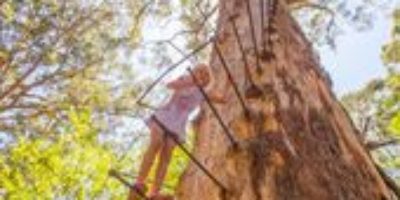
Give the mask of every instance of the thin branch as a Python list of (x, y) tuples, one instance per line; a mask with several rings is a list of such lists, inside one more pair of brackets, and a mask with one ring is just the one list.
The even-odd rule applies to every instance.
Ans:
[(58, 68), (54, 73), (47, 75), (40, 80), (37, 81), (28, 85), (21, 87), (22, 89), (18, 94), (14, 95), (12, 102), (7, 105), (3, 107), (0, 106), (0, 110), (5, 110), (9, 108), (12, 108), (18, 101), (21, 97), (26, 96), (26, 93), (35, 88), (41, 86), (47, 82), (52, 82), (57, 81), (56, 79), (57, 77), (68, 78), (72, 78), (82, 73), (90, 68), (95, 64), (101, 61), (101, 59), (97, 59), (97, 60), (90, 62), (92, 63), (86, 64), (89, 66), (73, 71), (61, 71), (62, 67)]
[(41, 62), (44, 57), (45, 53), (41, 53), (43, 54), (32, 64), (30, 69), (21, 76), (23, 77), (21, 77), (4, 92), (0, 95), (0, 101), (6, 97), (12, 92), (19, 87), (24, 80), (29, 76), (39, 67), (39, 63)]
[[(57, 36), (56, 41), (62, 38), (59, 37), (67, 36), (66, 35), (75, 30), (79, 27), (79, 25), (83, 24), (84, 20), (84, 19), (88, 19), (95, 11), (94, 10), (91, 14), (81, 15), (74, 20), (68, 27), (54, 27), (54, 28), (57, 32)], [(10, 55), (8, 63), (9, 63), (9, 67), (4, 70), (2, 74), (6, 74), (10, 68), (14, 59), (13, 56), (16, 52), (24, 50), (29, 50), (33, 48), (39, 38), (33, 40), (30, 45), (24, 46), (20, 46), (22, 47), (12, 49)], [(28, 37), (24, 37), (17, 43), (27, 43), (30, 38)], [(31, 33), (34, 31), (32, 30), (28, 30), (25, 32)], [(42, 54), (46, 53), (46, 51), (43, 51)], [(50, 47), (55, 45), (51, 44), (53, 45), (49, 45)], [(28, 56), (24, 56), (27, 57), (28, 59)]]
[(366, 148), (370, 151), (372, 151), (386, 146), (391, 145), (399, 144), (399, 139), (387, 139), (389, 140), (377, 141), (367, 141), (365, 144)]
[[(313, 3), (307, 2), (302, 2), (304, 3), (299, 3), (292, 6), (290, 7), (291, 11), (296, 11), (304, 9), (311, 9), (318, 10), (322, 12), (324, 12), (328, 14), (330, 18), (328, 23), (327, 24), (327, 28), (326, 28), (328, 34), (331, 30), (332, 30), (335, 24), (335, 21), (336, 15), (335, 11), (328, 7), (320, 4)], [(327, 36), (325, 37), (329, 37), (327, 33)]]
[(362, 131), (362, 133), (366, 134), (368, 132), (370, 123), (372, 119), (372, 117), (370, 116), (368, 116), (365, 121)]
[[(181, 49), (171, 41), (167, 41), (168, 44), (179, 53), (183, 56), (185, 56), (185, 54), (183, 50)], [(193, 63), (198, 61), (196, 55), (193, 56), (194, 60), (194, 61), (191, 62)]]
[(165, 43), (171, 41), (173, 41), (178, 37), (182, 35), (191, 34), (198, 34), (204, 27), (211, 16), (214, 15), (217, 10), (217, 6), (216, 6), (207, 14), (202, 12), (203, 16), (203, 20), (198, 27), (194, 28), (195, 29), (183, 30), (179, 31), (175, 33), (170, 37), (167, 39), (151, 41), (149, 41), (145, 43), (142, 44), (145, 46), (154, 43)]
[(319, 4), (307, 2), (303, 2), (305, 3), (295, 4), (295, 5), (290, 7), (291, 11), (296, 11), (301, 9), (310, 8), (320, 10), (328, 13), (333, 16), (335, 15), (335, 12), (331, 9), (330, 8)]
[[(40, 65), (41, 62), (45, 56), (47, 51), (47, 49), (42, 51), (41, 55), (34, 61), (29, 69), (17, 80), (5, 91), (1, 94), (0, 95), (0, 101), (2, 100), (19, 87), (25, 79), (26, 79), (35, 72)], [(53, 48), (51, 47), (56, 46), (59, 41), (65, 36), (69, 33), (77, 28), (84, 20), (76, 20), (74, 23), (64, 30), (65, 31), (59, 34), (51, 44), (48, 48)], [(91, 16), (86, 16), (87, 19)]]
[(136, 19), (136, 24), (137, 26), (137, 22), (140, 21), (140, 20), (144, 15), (146, 11), (155, 1), (156, 0), (150, 0), (144, 4), (139, 10), (137, 14), (135, 15), (134, 19)]

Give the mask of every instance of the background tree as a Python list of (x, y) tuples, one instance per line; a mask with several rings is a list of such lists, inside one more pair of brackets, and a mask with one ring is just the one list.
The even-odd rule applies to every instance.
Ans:
[[(26, 199), (39, 198), (43, 199), (70, 198), (92, 199), (98, 197), (121, 198), (125, 191), (124, 187), (115, 182), (109, 182), (108, 171), (120, 156), (122, 148), (111, 148), (115, 141), (103, 139), (121, 122), (114, 116), (125, 115), (125, 108), (134, 111), (133, 98), (140, 87), (125, 84), (135, 76), (130, 67), (119, 56), (121, 50), (128, 48), (134, 50), (141, 36), (133, 33), (142, 26), (139, 16), (139, 8), (145, 9), (145, 2), (138, 2), (127, 4), (98, 3), (89, 1), (28, 1), (1, 1), (0, 11), (0, 126), (2, 159), (0, 159), (1, 189), (2, 196), (12, 199)], [(129, 18), (136, 19), (135, 23), (128, 23), (126, 31), (120, 30), (121, 19), (130, 22)], [(131, 158), (140, 154), (136, 153), (124, 160), (130, 164), (119, 165), (131, 169)], [(120, 10), (127, 10), (136, 16), (130, 16)], [(119, 77), (119, 82), (114, 81)]]
[(398, 59), (399, 55), (395, 53), (400, 50), (396, 45), (399, 34), (398, 28), (400, 19), (398, 9), (393, 12), (393, 24), (391, 41), (382, 48), (382, 58), (386, 65), (388, 73), (384, 79), (379, 79), (371, 81), (366, 87), (359, 91), (354, 92), (344, 96), (342, 100), (344, 105), (349, 111), (356, 125), (360, 131), (360, 136), (371, 150), (375, 150), (373, 155), (378, 162), (385, 167), (387, 172), (399, 182), (399, 174), (398, 170), (400, 166), (398, 158), (399, 156), (399, 149), (398, 142), (400, 134), (399, 123), (398, 117), (400, 113), (399, 104), (399, 73), (398, 69), (399, 61)]

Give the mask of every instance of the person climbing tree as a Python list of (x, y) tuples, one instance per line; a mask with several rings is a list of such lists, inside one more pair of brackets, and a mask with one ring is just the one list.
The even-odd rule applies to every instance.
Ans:
[[(172, 152), (177, 144), (177, 142), (183, 143), (185, 140), (185, 129), (188, 119), (189, 114), (204, 100), (202, 95), (193, 79), (191, 75), (184, 75), (167, 84), (167, 88), (174, 92), (167, 104), (156, 110), (146, 122), (146, 124), (150, 130), (150, 144), (145, 153), (139, 170), (139, 174), (135, 183), (129, 194), (128, 200), (135, 200), (139, 198), (138, 191), (144, 195), (147, 191), (145, 182), (153, 163), (157, 156), (159, 157), (159, 162), (156, 170), (154, 183), (149, 194), (149, 199), (162, 199), (164, 196), (159, 194), (160, 188), (166, 174), (171, 157)], [(213, 93), (210, 89), (212, 79), (207, 65), (203, 64), (199, 64), (193, 69), (194, 75), (201, 87), (206, 87), (209, 99), (216, 103), (224, 103), (225, 99), (219, 94)]]

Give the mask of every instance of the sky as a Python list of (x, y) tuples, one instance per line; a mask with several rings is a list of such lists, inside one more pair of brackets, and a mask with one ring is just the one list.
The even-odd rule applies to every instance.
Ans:
[[(327, 46), (317, 47), (321, 59), (322, 65), (329, 73), (334, 83), (333, 90), (339, 97), (345, 94), (362, 88), (367, 83), (375, 78), (382, 77), (385, 75), (385, 69), (381, 60), (381, 49), (384, 44), (389, 41), (391, 28), (392, 9), (387, 9), (386, 12), (377, 13), (373, 22), (373, 28), (361, 32), (350, 28), (351, 24), (344, 27), (346, 32), (335, 39), (337, 48), (334, 50)], [(165, 28), (159, 29), (159, 24), (154, 22), (146, 24), (145, 33), (145, 39), (154, 40), (164, 38), (168, 38), (176, 32), (176, 27), (179, 27), (179, 21), (167, 27), (171, 28), (171, 30)], [(185, 67), (180, 67), (172, 72), (171, 76), (167, 76), (164, 81), (168, 80), (181, 74)], [(143, 72), (141, 77), (145, 79), (156, 74), (158, 70), (147, 70), (147, 74)], [(180, 59), (182, 55), (176, 52), (171, 56), (177, 58), (173, 60)], [(178, 44), (179, 40), (174, 41)]]
[(385, 69), (381, 60), (381, 47), (390, 40), (391, 17), (388, 13), (387, 15), (381, 14), (376, 17), (374, 21), (374, 25), (372, 29), (366, 31), (360, 32), (349, 29), (345, 34), (338, 37), (336, 41), (337, 49), (333, 50), (328, 47), (323, 47), (319, 49), (322, 64), (328, 72), (329, 72), (334, 83), (334, 91), (339, 96), (355, 90), (360, 89), (368, 82), (373, 79), (379, 77), (383, 77), (385, 74)]

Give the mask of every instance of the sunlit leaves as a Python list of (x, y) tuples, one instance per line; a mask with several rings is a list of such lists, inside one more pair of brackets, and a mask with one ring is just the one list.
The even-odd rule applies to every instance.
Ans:
[(388, 78), (387, 82), (388, 86), (392, 88), (393, 89), (400, 89), (400, 74), (394, 74)]
[[(8, 21), (1, 21), (0, 40), (0, 119), (0, 131), (5, 132), (12, 142), (8, 142), (4, 150), (5, 154), (0, 155), (0, 194), (4, 191), (6, 199), (122, 199), (126, 194), (126, 189), (120, 183), (109, 178), (107, 174), (110, 168), (125, 171), (132, 170), (138, 163), (137, 154), (127, 154), (128, 159), (117, 160), (117, 155), (122, 153), (116, 144), (104, 139), (104, 135), (113, 135), (119, 119), (115, 115), (122, 114), (117, 109), (129, 114), (138, 109), (134, 99), (140, 89), (133, 81), (132, 54), (140, 45), (146, 20), (163, 20), (167, 16), (174, 14), (168, 1), (128, 1), (120, 4), (104, 1), (88, 1), (22, 0), (1, 2), (1, 18)], [(171, 165), (171, 171), (166, 184), (175, 185), (187, 162), (187, 157), (177, 150), (176, 157)], [(129, 52), (125, 56), (120, 52)], [(146, 82), (140, 82), (142, 88)], [(149, 65), (157, 62), (152, 60)]]
[[(382, 59), (387, 66), (388, 72), (387, 76), (384, 79), (373, 81), (363, 89), (347, 96), (344, 100), (346, 106), (352, 115), (356, 122), (363, 118), (367, 118), (366, 122), (363, 124), (356, 123), (363, 137), (372, 136), (373, 140), (381, 140), (387, 137), (392, 138), (400, 138), (400, 75), (398, 69), (396, 71), (396, 66), (400, 65), (400, 44), (396, 35), (396, 31), (399, 21), (398, 17), (399, 11), (395, 11), (393, 25), (394, 28), (392, 40), (382, 48)], [(386, 172), (393, 177), (398, 177), (398, 172), (400, 167), (399, 152), (398, 154), (399, 144), (393, 145), (385, 146), (373, 152), (373, 154), (379, 164), (384, 167)], [(396, 181), (400, 181), (399, 177)]]
[(121, 186), (109, 181), (108, 172), (112, 164), (116, 162), (116, 158), (112, 151), (103, 146), (95, 140), (97, 134), (96, 130), (92, 128), (91, 117), (89, 110), (75, 111), (73, 109), (69, 112), (70, 124), (72, 132), (63, 133), (54, 139), (45, 139), (41, 138), (33, 139), (20, 137), (12, 147), (8, 150), (7, 155), (0, 155), (0, 187), (6, 191), (6, 198), (13, 199), (54, 199), (64, 197), (75, 199), (93, 199), (97, 197), (105, 196), (110, 199), (121, 198), (121, 192), (125, 189)]
[(7, 23), (11, 22), (14, 19), (15, 15), (15, 9), (12, 3), (10, 2), (5, 2), (1, 4), (0, 9), (0, 15), (5, 21)]
[(388, 115), (382, 115), (388, 120), (387, 125), (387, 131), (392, 134), (400, 136), (400, 76), (400, 72), (398, 68), (395, 67), (400, 65), (400, 42), (399, 38), (400, 34), (399, 30), (400, 26), (400, 10), (395, 10), (393, 16), (393, 23), (392, 40), (386, 45), (382, 48), (382, 58), (385, 63), (388, 67), (390, 73), (386, 81), (386, 83), (388, 90), (388, 97), (383, 101), (382, 106), (382, 110), (386, 110), (387, 113), (391, 113)]
[(326, 1), (328, 0), (318, 0), (314, 1), (302, 1), (302, 3), (293, 5), (294, 14), (300, 22), (306, 34), (315, 45), (327, 45), (335, 49), (335, 41), (338, 36), (345, 33), (350, 30), (363, 31), (368, 30), (373, 27), (374, 21), (373, 22), (374, 17), (379, 16), (385, 6), (392, 6), (390, 1), (371, 0), (369, 1), (356, 1), (334, 0)]
[(395, 135), (400, 136), (400, 111), (398, 111), (391, 119), (389, 124), (388, 127), (388, 131), (389, 131)]
[(392, 34), (395, 38), (396, 37), (400, 36), (400, 9), (398, 9), (394, 11), (393, 16), (393, 29)]
[[(30, 133), (41, 134), (57, 127), (64, 119), (66, 109), (71, 104), (76, 107), (89, 106), (96, 112), (102, 112), (106, 107), (113, 108), (112, 101), (113, 97), (108, 80), (117, 79), (112, 76), (114, 71), (127, 74), (119, 68), (121, 61), (117, 55), (122, 46), (129, 47), (125, 44), (131, 37), (140, 38), (139, 36), (119, 35), (120, 30), (127, 28), (116, 21), (122, 15), (123, 5), (114, 4), (101, 1), (97, 3), (87, 1), (83, 4), (80, 0), (70, 1), (38, 0), (24, 0), (22, 1), (8, 1), (0, 3), (2, 7), (11, 6), (15, 17), (6, 25), (1, 20), (0, 42), (0, 129), (14, 135), (19, 134), (15, 125), (19, 123), (19, 128), (29, 130)], [(127, 81), (133, 77), (128, 75), (123, 79)], [(128, 18), (124, 18), (125, 24), (132, 20)], [(141, 20), (134, 19), (139, 23)]]
[(392, 35), (391, 39), (382, 49), (382, 59), (384, 63), (390, 67), (396, 66), (400, 66), (400, 9), (398, 9), (393, 12), (392, 27)]
[(111, 101), (109, 86), (103, 82), (98, 79), (96, 73), (97, 73), (96, 68), (92, 68), (86, 71), (82, 74), (72, 78), (69, 81), (69, 86), (65, 88), (66, 89), (62, 91), (68, 96), (65, 97), (77, 105), (84, 105), (99, 110), (104, 109), (108, 106)]
[(383, 47), (383, 61), (387, 64), (396, 63), (400, 63), (400, 40), (398, 41), (394, 41), (388, 44)]

